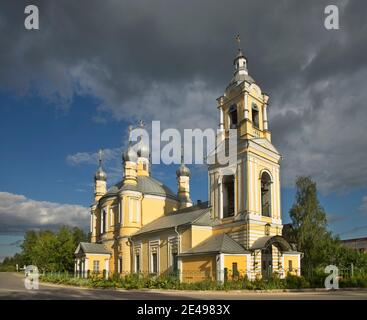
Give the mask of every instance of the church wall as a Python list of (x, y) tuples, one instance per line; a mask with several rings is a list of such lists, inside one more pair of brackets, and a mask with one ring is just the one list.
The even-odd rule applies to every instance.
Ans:
[(93, 265), (94, 261), (99, 261), (99, 272), (103, 273), (102, 272), (106, 269), (106, 261), (110, 260), (108, 259), (110, 258), (106, 255), (90, 254), (86, 254), (86, 259), (87, 257), (89, 261), (88, 265), (90, 272), (93, 272)]
[(191, 226), (191, 247), (193, 247), (200, 243), (201, 242), (207, 239), (213, 234), (212, 229), (211, 227), (201, 226)]
[(134, 242), (141, 243), (141, 253), (140, 251), (142, 261), (141, 270), (143, 273), (148, 274), (151, 272), (150, 262), (151, 256), (151, 248), (155, 247), (159, 247), (158, 253), (159, 271), (160, 275), (171, 271), (170, 250), (171, 249), (169, 243), (171, 240), (171, 246), (173, 239), (176, 246), (175, 248), (177, 251), (177, 234), (171, 229), (158, 232), (140, 235), (134, 237)]
[[(283, 256), (283, 266), (285, 273), (286, 276), (289, 272), (289, 274), (296, 275), (300, 273), (300, 254), (290, 254), (284, 253)], [(293, 262), (292, 263), (292, 270), (289, 270), (289, 261)]]
[(190, 283), (198, 281), (202, 281), (207, 279), (216, 280), (216, 255), (203, 255), (201, 256), (197, 256), (181, 257), (182, 265), (182, 281), (185, 282)]
[(234, 273), (233, 264), (237, 262), (237, 269), (239, 274), (237, 274), (241, 277), (247, 276), (250, 271), (250, 266), (249, 261), (250, 263), (250, 257), (246, 255), (235, 255), (225, 254), (224, 257), (224, 266), (228, 271), (228, 280), (231, 280), (233, 275), (235, 275)]
[(180, 232), (181, 234), (181, 252), (185, 252), (189, 249), (192, 248), (191, 243), (192, 243), (191, 241), (192, 237), (191, 228), (188, 228)]
[(173, 200), (151, 195), (144, 195), (142, 202), (142, 221), (143, 225), (147, 224), (152, 221), (160, 217), (177, 209), (178, 202)]

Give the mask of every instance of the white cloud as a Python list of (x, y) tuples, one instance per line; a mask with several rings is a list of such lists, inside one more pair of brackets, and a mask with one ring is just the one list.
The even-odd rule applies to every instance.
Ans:
[[(68, 155), (66, 159), (68, 163), (72, 165), (89, 164), (94, 164), (94, 165), (98, 164), (99, 155), (98, 152), (80, 152), (70, 155)], [(115, 148), (111, 149), (105, 148), (107, 149), (103, 149), (103, 157), (102, 155), (103, 162), (107, 162), (115, 160), (122, 157), (121, 156), (122, 148)]]
[(49, 228), (56, 228), (62, 225), (78, 226), (84, 229), (88, 228), (89, 218), (89, 209), (80, 205), (64, 204), (46, 201), (39, 201), (33, 200), (21, 195), (5, 192), (0, 192), (0, 232), (23, 232), (30, 229)]

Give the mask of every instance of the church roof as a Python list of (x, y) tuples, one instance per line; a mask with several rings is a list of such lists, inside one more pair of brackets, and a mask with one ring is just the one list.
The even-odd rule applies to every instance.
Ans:
[(165, 229), (172, 228), (183, 225), (193, 225), (210, 226), (212, 225), (212, 221), (210, 217), (210, 208), (207, 202), (187, 208), (178, 210), (173, 212), (169, 214), (156, 219), (144, 226), (138, 231), (132, 236), (134, 236), (146, 233), (158, 231)]
[(75, 254), (78, 254), (81, 250), (83, 253), (87, 253), (106, 254), (110, 254), (104, 246), (103, 244), (94, 243), (80, 242), (75, 252)]
[(128, 190), (134, 191), (138, 191), (144, 194), (147, 194), (167, 197), (172, 199), (177, 200), (176, 194), (169, 188), (161, 182), (151, 177), (147, 176), (137, 176), (137, 186), (127, 185), (123, 185), (123, 181), (120, 182), (111, 187), (107, 192), (105, 196), (113, 195), (118, 193), (119, 191)]
[(218, 253), (242, 254), (249, 254), (250, 252), (248, 251), (237, 242), (231, 238), (231, 237), (224, 233), (220, 234), (214, 235), (203, 241), (194, 247), (183, 253), (179, 255), (181, 256), (199, 254)]

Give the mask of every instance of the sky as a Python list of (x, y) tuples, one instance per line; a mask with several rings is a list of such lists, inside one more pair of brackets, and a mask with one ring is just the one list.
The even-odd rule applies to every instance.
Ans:
[[(249, 73), (269, 96), (269, 123), (273, 143), (283, 156), (281, 167), (283, 222), (290, 222), (288, 211), (294, 200), (296, 176), (309, 175), (317, 182), (320, 201), (327, 213), (330, 230), (344, 238), (367, 236), (367, 142), (365, 130), (367, 117), (367, 94), (366, 87), (367, 65), (367, 2), (360, 0), (332, 1), (339, 9), (340, 30), (328, 30), (324, 27), (326, 0), (305, 1), (283, 0), (279, 1), (189, 0), (184, 1), (152, 0), (130, 1), (64, 0), (32, 1), (40, 10), (40, 30), (24, 29), (24, 8), (30, 2), (3, 0), (0, 4), (0, 220), (0, 260), (18, 251), (24, 232), (31, 229), (56, 228), (63, 223), (89, 229), (89, 208), (93, 194), (93, 177), (97, 164), (97, 151), (104, 148), (104, 165), (108, 175), (108, 184), (112, 185), (122, 179), (121, 154), (126, 146), (127, 128), (141, 119), (148, 123), (159, 119), (162, 128), (216, 128), (218, 123), (216, 98), (222, 95), (233, 74), (233, 59), (236, 54), (235, 35), (241, 34), (241, 47), (248, 59)], [(193, 200), (207, 200), (207, 175), (202, 167), (192, 165), (191, 192)], [(154, 165), (152, 171), (154, 176), (176, 191), (175, 166)]]

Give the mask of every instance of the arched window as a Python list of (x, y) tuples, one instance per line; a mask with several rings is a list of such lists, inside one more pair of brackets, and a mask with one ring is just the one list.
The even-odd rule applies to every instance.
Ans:
[(264, 216), (270, 217), (271, 215), (271, 179), (270, 175), (266, 172), (263, 172), (261, 176), (261, 214)]
[(259, 110), (256, 104), (253, 104), (252, 107), (252, 122), (254, 127), (259, 128)]
[(236, 105), (232, 105), (229, 109), (230, 128), (232, 129), (237, 128), (237, 123), (238, 119), (237, 114), (237, 107)]

